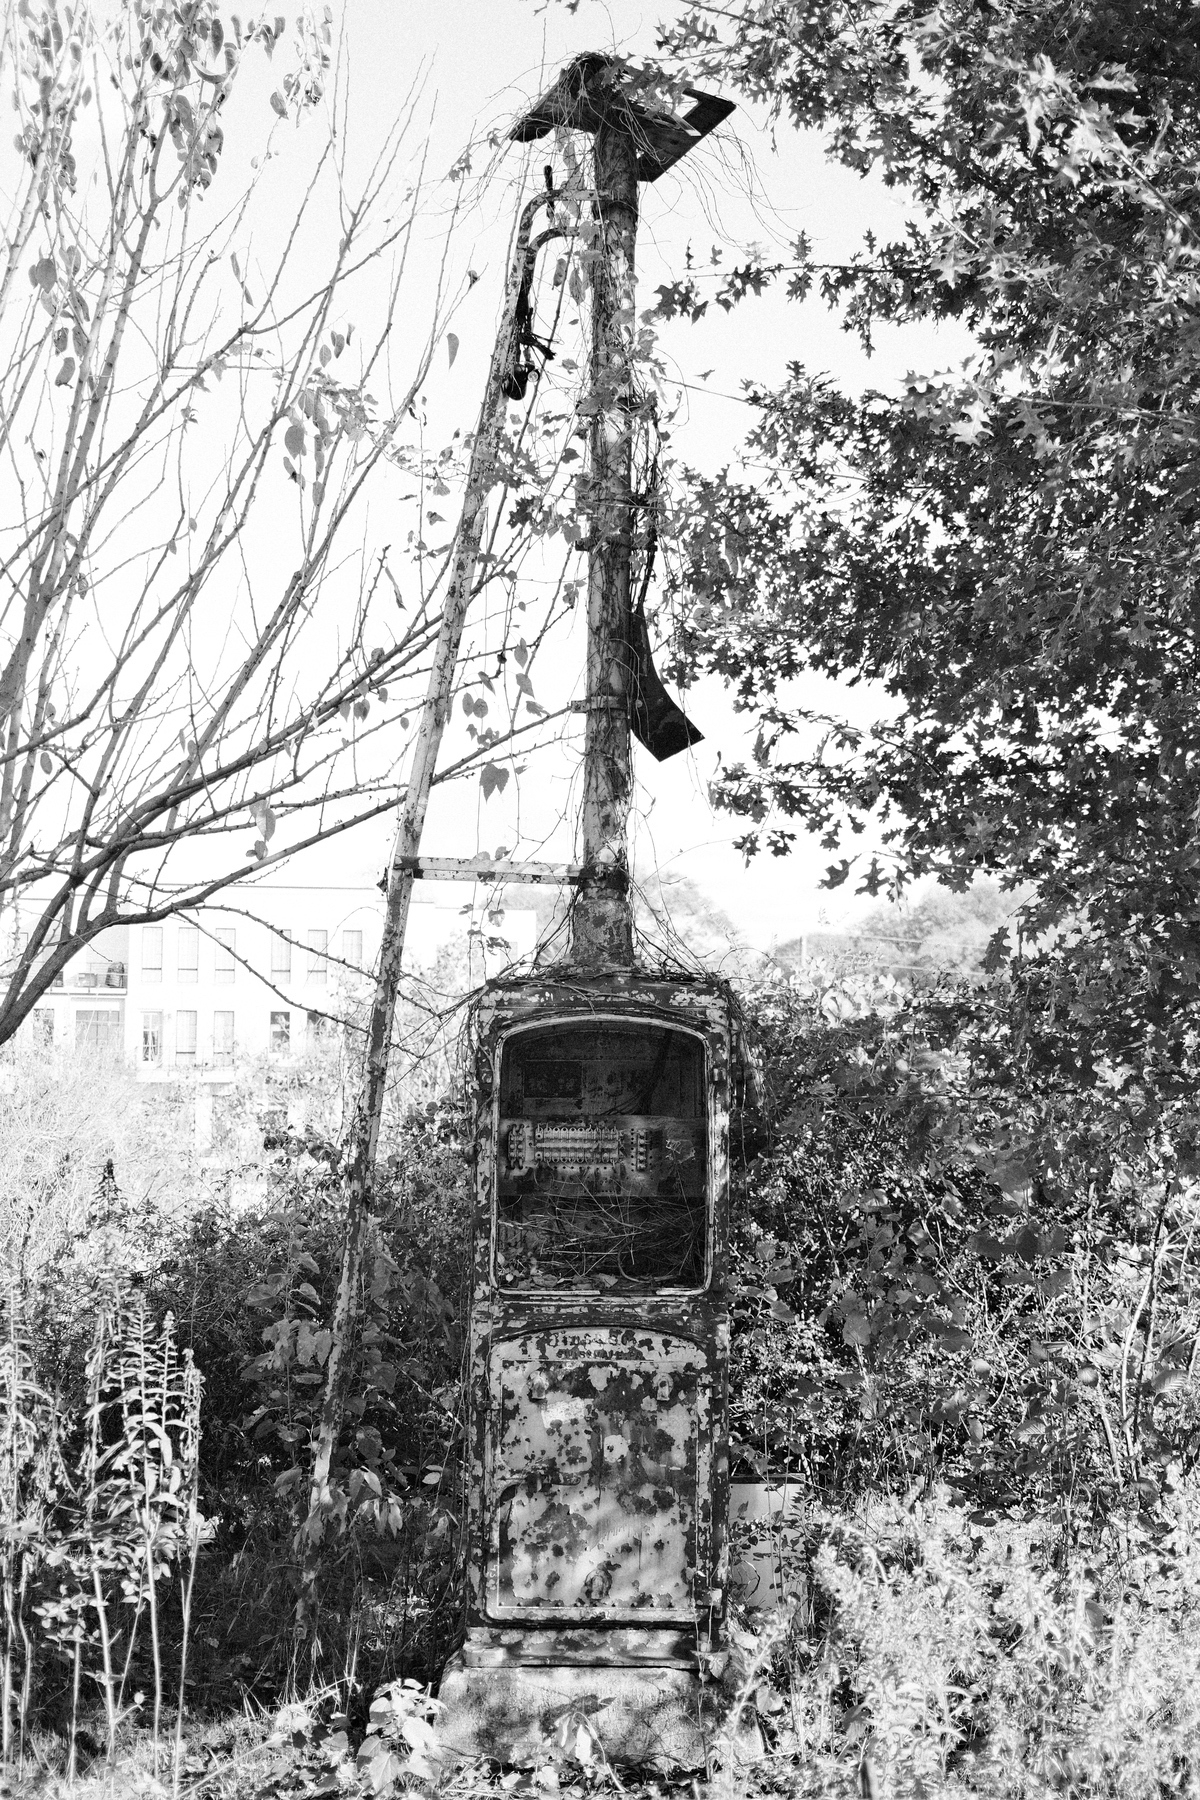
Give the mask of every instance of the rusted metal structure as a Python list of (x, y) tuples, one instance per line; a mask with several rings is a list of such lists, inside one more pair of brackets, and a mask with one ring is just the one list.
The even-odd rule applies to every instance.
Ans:
[(538, 1754), (561, 1721), (593, 1733), (611, 1758), (691, 1765), (704, 1760), (703, 1657), (716, 1648), (723, 1608), (728, 1480), (726, 1437), (728, 1152), (734, 1034), (730, 1000), (722, 983), (635, 967), (627, 856), (632, 730), (661, 758), (700, 736), (651, 677), (648, 641), (632, 607), (631, 561), (640, 536), (645, 567), (650, 528), (633, 485), (633, 437), (641, 409), (632, 348), (638, 181), (655, 179), (732, 108), (696, 93), (682, 118), (647, 105), (624, 63), (598, 55), (575, 61), (511, 134), (525, 142), (557, 126), (591, 133), (595, 244), (591, 258), (588, 647), (581, 863), (560, 876), (575, 888), (567, 962), (534, 978), (490, 984), (475, 1012), (478, 1093), (476, 1254), (470, 1342), (469, 1619), (466, 1641), (442, 1678), (442, 1739), (449, 1750), (521, 1761)]
[(547, 1741), (556, 1719), (581, 1707), (608, 1753), (639, 1761), (692, 1762), (702, 1758), (705, 1725), (697, 1670), (718, 1641), (723, 1608), (728, 1472), (726, 1441), (728, 1141), (733, 1063), (730, 1000), (718, 982), (617, 972), (581, 977), (564, 968), (542, 980), (493, 984), (478, 1009), (478, 1131), (476, 1257), (471, 1335), (470, 1620), (466, 1643), (443, 1683), (448, 1744), (520, 1761)]

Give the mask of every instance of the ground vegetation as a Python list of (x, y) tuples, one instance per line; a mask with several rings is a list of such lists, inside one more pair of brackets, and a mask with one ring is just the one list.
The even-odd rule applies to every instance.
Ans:
[[(733, 1450), (743, 1486), (767, 1480), (780, 1500), (765, 1530), (742, 1524), (730, 1575), (728, 1645), (705, 1669), (762, 1735), (764, 1757), (747, 1767), (726, 1733), (702, 1775), (609, 1769), (586, 1710), (563, 1711), (539, 1768), (440, 1771), (433, 1752), (437, 1673), (462, 1623), (462, 1357), (472, 1125), (462, 1067), (440, 1053), (391, 1087), (355, 1286), (316, 1591), (303, 1581), (313, 1536), (306, 1480), (343, 1274), (337, 1132), (310, 1101), (345, 1094), (340, 1072), (255, 1072), (223, 1127), (256, 1139), (252, 1184), (210, 1179), (178, 1119), (152, 1165), (123, 1127), (119, 1075), (104, 1112), (65, 1120), (49, 1102), (77, 1078), (10, 1053), (0, 1069), (31, 1146), (4, 1168), (7, 1241), (26, 1262), (3, 1296), (0, 1579), (6, 1780), (230, 1794), (665, 1792), (1134, 1797), (1194, 1794), (1200, 1658), (1196, 1062), (1188, 448), (1191, 52), (1183, 15), (1096, 6), (841, 7), (813, 4), (695, 12), (675, 30), (674, 49), (828, 133), (833, 154), (903, 185), (917, 208), (909, 239), (828, 271), (798, 246), (797, 288), (819, 279), (864, 335), (875, 319), (962, 313), (982, 347), (968, 370), (912, 381), (900, 397), (847, 398), (798, 367), (781, 395), (762, 395), (759, 449), (775, 473), (749, 490), (730, 472), (662, 505), (661, 535), (688, 581), (680, 666), (725, 672), (763, 722), (757, 758), (723, 785), (768, 848), (785, 849), (791, 820), (817, 827), (835, 855), (857, 825), (884, 833), (868, 891), (932, 873), (962, 892), (982, 869), (1018, 895), (1019, 926), (966, 981), (931, 963), (920, 983), (853, 961), (742, 975), (759, 1091), (735, 1122)], [(817, 750), (786, 682), (809, 669), (889, 686), (889, 722), (870, 732), (828, 720)], [(705, 298), (689, 283), (662, 294), (660, 312), (698, 310)], [(425, 1004), (427, 1030), (457, 1007), (446, 995)]]
[[(1069, 1174), (1039, 1180), (1020, 1164), (983, 1169), (976, 1140), (995, 1063), (1013, 1057), (1001, 992), (987, 1030), (978, 980), (915, 984), (866, 966), (809, 964), (744, 991), (759, 1071), (759, 1100), (735, 1122), (734, 1474), (737, 1491), (766, 1478), (786, 1503), (735, 1533), (728, 1652), (709, 1673), (751, 1710), (770, 1753), (754, 1771), (732, 1767), (733, 1744), (715, 1744), (708, 1791), (831, 1793), (850, 1781), (901, 1794), (1042, 1793), (1070, 1779), (1111, 1796), (1188, 1791), (1197, 1623), (1195, 1191), (1164, 1172), (1161, 1147), (1111, 1139), (1111, 1118), (1067, 1114)], [(112, 1730), (120, 1779), (171, 1766), (180, 1691), (185, 1696), (180, 1782), (219, 1778), (230, 1793), (435, 1790), (464, 1795), (515, 1791), (505, 1773), (475, 1766), (443, 1778), (431, 1753), (438, 1670), (461, 1627), (461, 1388), (470, 1210), (469, 1116), (455, 1079), (435, 1098), (391, 1110), (385, 1133), (337, 1481), (345, 1502), (327, 1524), (319, 1611), (302, 1610), (306, 1469), (338, 1272), (335, 1154), (309, 1104), (305, 1130), (287, 1129), (288, 1089), (274, 1096), (256, 1196), (235, 1208), (210, 1192), (146, 1238), (147, 1213), (108, 1186), (102, 1231), (65, 1220), (63, 1253), (45, 1262), (35, 1305), (9, 1303), (7, 1358), (15, 1395), (6, 1469), (21, 1534), (6, 1539), (10, 1588), (42, 1661), (23, 1721), (26, 1769), (74, 1766), (103, 1784)], [(86, 1420), (130, 1401), (130, 1337), (202, 1380), (199, 1423), (180, 1462), (187, 1526), (156, 1538), (157, 1642), (116, 1552), (138, 1566), (116, 1464), (98, 1464), (91, 1511), (48, 1480), (53, 1465), (85, 1494)], [(608, 1771), (585, 1714), (563, 1718), (553, 1749), (516, 1791), (673, 1791), (670, 1776)], [(93, 1564), (110, 1608), (108, 1677), (92, 1591)], [(16, 1733), (24, 1662), (17, 1648), (8, 1696)], [(110, 1181), (101, 1137), (84, 1155)], [(1042, 1105), (1036, 1074), (1021, 1079), (1027, 1104)], [(248, 1704), (262, 1725), (233, 1724)]]
[[(202, 908), (245, 877), (396, 808), (435, 645), (454, 538), (437, 529), (470, 454), (469, 433), (431, 447), (420, 419), (422, 389), (457, 353), (456, 313), (478, 276), (449, 273), (462, 168), (432, 201), (414, 119), (419, 79), (371, 146), (350, 129), (349, 73), (333, 8), (240, 16), (213, 5), (126, 0), (104, 7), (10, 2), (0, 9), (0, 89), (15, 121), (0, 170), (8, 207), (0, 283), (0, 1039), (12, 1036), (78, 951), (107, 928)], [(520, 631), (510, 698), (502, 670), (513, 601), (504, 594), (496, 673), (476, 672), (468, 711), (479, 723), (438, 781), (489, 768), (490, 792), (510, 779), (502, 760), (520, 706), (527, 735), (541, 717)], [(491, 486), (539, 493), (523, 415), (513, 429), (500, 417)], [(523, 525), (503, 534), (491, 518), (480, 572), (468, 574), (465, 601), (510, 580)], [(418, 291), (408, 251), (432, 212), (443, 219), (431, 283)], [(377, 542), (371, 505), (390, 520)], [(254, 910), (246, 888), (231, 903)]]

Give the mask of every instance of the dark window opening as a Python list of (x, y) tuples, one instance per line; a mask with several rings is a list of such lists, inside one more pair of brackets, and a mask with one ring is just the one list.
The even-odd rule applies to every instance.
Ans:
[(107, 1053), (119, 1052), (122, 1040), (122, 1021), (120, 1013), (112, 1010), (77, 1011), (75, 1017), (75, 1040), (77, 1048)]
[(707, 1115), (703, 1047), (698, 1038), (660, 1026), (600, 1020), (517, 1033), (504, 1048), (501, 1072), (495, 1269), (501, 1285), (529, 1289), (570, 1287), (630, 1290), (702, 1286), (705, 1272), (707, 1169)]

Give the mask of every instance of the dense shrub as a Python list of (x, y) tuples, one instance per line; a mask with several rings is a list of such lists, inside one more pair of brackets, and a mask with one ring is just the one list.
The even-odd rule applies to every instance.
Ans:
[(744, 1459), (759, 1466), (792, 1466), (832, 1499), (941, 1478), (978, 1512), (1055, 1510), (1067, 1532), (1092, 1531), (1120, 1518), (1121, 1529), (1159, 1537), (1167, 1531), (1171, 1494), (1192, 1475), (1198, 1452), (1193, 1374), (1200, 1291), (1192, 1256), (1200, 1193), (1165, 1120), (1129, 1123), (1100, 1084), (1059, 1097), (1029, 1060), (1012, 1055), (1003, 1091), (994, 1080), (1004, 992), (959, 986), (912, 997), (889, 981), (811, 968), (755, 997), (771, 1132), (750, 1143), (736, 1179), (734, 1238), (739, 1284), (734, 1420)]
[[(364, 1284), (364, 1320), (335, 1477), (346, 1504), (328, 1539), (320, 1610), (302, 1644), (293, 1630), (300, 1578), (293, 1540), (307, 1507), (307, 1440), (318, 1402), (340, 1255), (338, 1152), (318, 1128), (337, 1111), (337, 1057), (305, 1069), (253, 1070), (225, 1104), (223, 1154), (204, 1163), (196, 1154), (190, 1109), (173, 1090), (147, 1094), (122, 1067), (64, 1059), (47, 1069), (19, 1050), (6, 1058), (14, 1152), (7, 1162), (3, 1220), (28, 1386), (43, 1394), (67, 1429), (86, 1412), (88, 1359), (103, 1309), (127, 1300), (170, 1327), (182, 1353), (191, 1353), (204, 1386), (197, 1490), (203, 1526), (192, 1604), (191, 1682), (214, 1701), (249, 1691), (266, 1700), (298, 1677), (358, 1670), (364, 1678), (432, 1673), (457, 1628), (459, 1520), (453, 1489), (466, 1283), (471, 1249), (466, 1160), (459, 1100), (435, 1099), (386, 1121)], [(164, 1640), (180, 1629), (178, 1590), (168, 1583), (161, 1600)], [(287, 1129), (301, 1085), (308, 1131)]]
[[(378, 1679), (428, 1668), (455, 1628), (459, 1521), (453, 1500), (470, 1233), (467, 1176), (458, 1107), (447, 1101), (393, 1125), (381, 1160), (363, 1280), (361, 1327), (353, 1358), (346, 1421), (333, 1474), (339, 1501), (327, 1536), (320, 1611), (301, 1654), (324, 1673), (341, 1673), (357, 1659)], [(223, 1559), (201, 1564), (197, 1606), (208, 1621), (212, 1666), (264, 1691), (281, 1686), (297, 1649), (289, 1627), (299, 1592), (294, 1540), (308, 1508), (308, 1445), (317, 1417), (340, 1261), (340, 1187), (334, 1147), (312, 1138), (284, 1140), (271, 1154), (265, 1194), (249, 1211), (206, 1208), (175, 1234), (154, 1276), (156, 1304), (172, 1311), (206, 1381), (201, 1477)]]
[[(1197, 1200), (1181, 1112), (1151, 1114), (1101, 1081), (1064, 1097), (1031, 1050), (1014, 1051), (1001, 989), (947, 984), (916, 993), (875, 970), (810, 966), (750, 993), (763, 1102), (735, 1118), (733, 1424), (740, 1473), (792, 1471), (806, 1500), (773, 1541), (800, 1609), (781, 1625), (735, 1612), (731, 1637), (779, 1754), (767, 1771), (802, 1768), (806, 1793), (876, 1773), (891, 1792), (1036, 1792), (1069, 1781), (1133, 1800), (1160, 1780), (1186, 1790), (1178, 1744), (1195, 1722), (1171, 1692), (1196, 1665), (1196, 1556), (1190, 1522), (1198, 1441), (1193, 1377), (1200, 1297), (1191, 1267)], [(359, 1701), (381, 1684), (435, 1677), (461, 1626), (461, 1513), (456, 1482), (472, 1213), (468, 1118), (462, 1093), (389, 1119), (364, 1267), (361, 1330), (326, 1524), (319, 1605), (302, 1609), (297, 1534), (307, 1511), (308, 1447), (319, 1401), (339, 1259), (338, 1151), (315, 1127), (289, 1129), (287, 1093), (274, 1097), (249, 1182), (199, 1167), (176, 1119), (178, 1188), (166, 1177), (131, 1191), (116, 1153), (122, 1141), (97, 1113), (76, 1130), (61, 1205), (45, 1207), (20, 1306), (27, 1384), (68, 1420), (84, 1416), (89, 1333), (113, 1293), (132, 1294), (147, 1318), (165, 1322), (204, 1380), (188, 1682), (209, 1704), (272, 1699), (332, 1678)], [(167, 1570), (161, 1592), (162, 1668), (180, 1666), (182, 1584)], [(257, 1085), (238, 1101), (253, 1125), (265, 1104)], [(9, 1198), (8, 1229), (29, 1211), (29, 1191)]]
[(1178, 1553), (1165, 1574), (1157, 1557), (1099, 1565), (1081, 1558), (1062, 1566), (1058, 1533), (1036, 1523), (972, 1524), (942, 1491), (908, 1505), (876, 1500), (848, 1512), (806, 1508), (791, 1532), (793, 1565), (807, 1575), (806, 1600), (787, 1632), (747, 1641), (768, 1684), (757, 1696), (775, 1753), (762, 1772), (761, 1789), (770, 1792), (786, 1769), (787, 1792), (808, 1796), (859, 1791), (900, 1797), (989, 1795), (998, 1800), (1067, 1792), (1136, 1800), (1196, 1792), (1195, 1746), (1200, 1725), (1200, 1554), (1183, 1507), (1176, 1510)]

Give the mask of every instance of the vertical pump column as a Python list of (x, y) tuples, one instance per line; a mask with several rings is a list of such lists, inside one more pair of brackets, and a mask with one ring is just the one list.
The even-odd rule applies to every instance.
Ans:
[(590, 461), (591, 503), (588, 602), (587, 699), (582, 818), (583, 879), (572, 919), (571, 963), (583, 967), (633, 965), (627, 834), (632, 772), (629, 712), (630, 575), (634, 514), (632, 490), (633, 430), (637, 399), (633, 384), (632, 351), (635, 314), (634, 259), (638, 214), (637, 154), (631, 124), (619, 102), (596, 128), (594, 140), (596, 231), (591, 264), (592, 321)]

